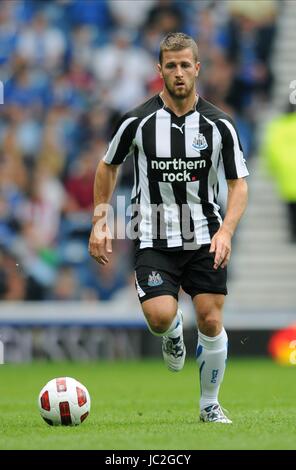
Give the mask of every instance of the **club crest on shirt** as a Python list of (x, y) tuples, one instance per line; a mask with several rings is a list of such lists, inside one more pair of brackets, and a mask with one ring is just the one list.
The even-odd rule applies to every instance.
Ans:
[(160, 274), (154, 271), (151, 272), (153, 273), (149, 275), (148, 280), (148, 286), (153, 287), (161, 285), (164, 282)]
[(203, 150), (207, 148), (208, 146), (207, 142), (204, 135), (202, 133), (198, 133), (196, 137), (195, 136), (192, 145), (192, 147), (197, 151)]

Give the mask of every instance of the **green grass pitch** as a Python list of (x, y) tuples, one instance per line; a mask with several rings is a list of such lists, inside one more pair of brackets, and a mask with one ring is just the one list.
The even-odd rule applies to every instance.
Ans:
[[(197, 366), (194, 360), (188, 360), (182, 373), (169, 373), (161, 361), (80, 363), (37, 363), (25, 365), (3, 365), (0, 369), (0, 410), (1, 416), (0, 439), (0, 449), (146, 449), (150, 450), (161, 449), (296, 449), (295, 367), (281, 367), (268, 360), (230, 359), (220, 395), (222, 405), (229, 410), (229, 414), (233, 421), (232, 425), (200, 423), (198, 419), (198, 400), (199, 388)], [(38, 393), (48, 380), (59, 376), (72, 376), (88, 387), (92, 401), (91, 414), (84, 423), (77, 427), (50, 427), (41, 419), (37, 406)]]

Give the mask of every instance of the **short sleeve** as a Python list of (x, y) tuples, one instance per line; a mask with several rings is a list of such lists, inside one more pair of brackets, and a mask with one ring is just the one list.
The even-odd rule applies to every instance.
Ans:
[(221, 152), (225, 171), (225, 175), (226, 179), (236, 179), (244, 177), (249, 175), (238, 134), (233, 123), (227, 119), (219, 119), (218, 124), (218, 128), (221, 134), (222, 139), (221, 148)]
[(125, 115), (118, 124), (116, 129), (113, 135), (106, 153), (103, 158), (104, 162), (108, 164), (113, 164), (117, 165), (122, 163), (131, 152), (132, 151), (133, 143), (137, 128), (138, 122), (138, 118)]

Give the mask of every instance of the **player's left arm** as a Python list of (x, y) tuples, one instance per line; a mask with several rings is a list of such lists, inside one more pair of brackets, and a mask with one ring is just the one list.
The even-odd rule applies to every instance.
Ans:
[(220, 228), (213, 237), (211, 243), (210, 252), (215, 252), (214, 265), (214, 269), (218, 269), (220, 265), (223, 269), (229, 261), (231, 253), (231, 239), (246, 208), (248, 197), (248, 187), (245, 178), (235, 179), (227, 180), (228, 190), (227, 208), (224, 220)]
[(210, 252), (215, 252), (214, 265), (214, 269), (218, 269), (219, 265), (223, 268), (227, 265), (231, 254), (231, 240), (241, 217), (243, 214), (247, 204), (247, 196), (248, 190), (245, 178), (249, 174), (246, 166), (241, 143), (236, 129), (234, 123), (230, 117), (219, 119), (217, 126), (222, 138), (221, 143), (221, 151), (228, 188), (227, 208), (224, 220), (220, 228), (211, 240)]

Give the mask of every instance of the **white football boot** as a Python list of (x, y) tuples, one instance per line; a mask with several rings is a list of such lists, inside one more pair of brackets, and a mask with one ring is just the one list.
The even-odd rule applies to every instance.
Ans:
[(213, 422), (218, 423), (231, 424), (232, 422), (224, 413), (220, 405), (219, 404), (215, 404), (207, 407), (201, 411), (200, 416), (200, 421), (205, 422)]
[[(186, 354), (186, 350), (183, 339), (183, 329), (181, 335), (175, 338), (172, 338), (168, 336), (162, 336), (162, 348), (163, 356), (169, 370), (174, 372), (178, 372), (183, 368), (185, 360)], [(183, 323), (182, 315), (180, 322)]]

